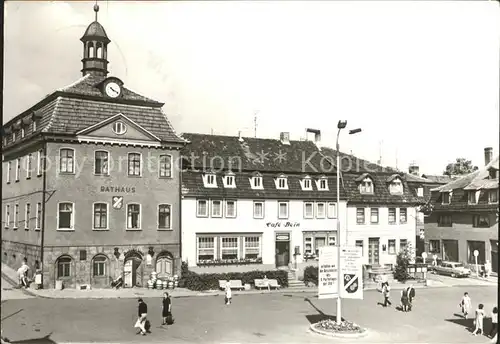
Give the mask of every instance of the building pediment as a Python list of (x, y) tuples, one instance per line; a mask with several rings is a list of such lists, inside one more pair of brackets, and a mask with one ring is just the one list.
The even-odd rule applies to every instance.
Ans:
[(131, 140), (142, 141), (162, 141), (158, 137), (123, 114), (120, 113), (77, 132), (76, 135), (81, 136), (101, 138), (106, 138), (119, 139), (125, 141)]

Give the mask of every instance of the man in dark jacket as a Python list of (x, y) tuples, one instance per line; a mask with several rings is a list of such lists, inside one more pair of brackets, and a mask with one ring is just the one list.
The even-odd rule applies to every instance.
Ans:
[(407, 288), (408, 302), (408, 311), (412, 311), (413, 301), (415, 297), (415, 288), (411, 285)]
[(139, 302), (138, 309), (138, 319), (134, 327), (138, 328), (141, 330), (136, 334), (139, 334), (146, 335), (147, 309), (147, 304), (141, 299), (143, 298), (139, 298), (138, 301)]

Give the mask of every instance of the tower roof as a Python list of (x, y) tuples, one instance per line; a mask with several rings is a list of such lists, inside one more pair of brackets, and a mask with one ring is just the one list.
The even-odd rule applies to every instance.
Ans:
[(81, 41), (92, 40), (97, 40), (102, 41), (106, 43), (109, 43), (110, 41), (107, 35), (103, 26), (99, 23), (97, 19), (97, 15), (99, 10), (99, 6), (97, 4), (94, 6), (95, 16), (95, 21), (90, 24), (87, 28), (84, 34), (81, 39)]

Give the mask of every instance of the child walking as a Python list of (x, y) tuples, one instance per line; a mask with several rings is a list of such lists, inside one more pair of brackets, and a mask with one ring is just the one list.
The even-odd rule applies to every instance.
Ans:
[(225, 287), (225, 301), (226, 305), (229, 305), (231, 302), (232, 295), (230, 283), (228, 280)]
[(489, 335), (492, 339), (493, 338), (497, 335), (498, 331), (498, 308), (496, 307), (494, 307), (492, 311), (491, 319), (492, 325)]
[(483, 324), (483, 320), (485, 315), (484, 306), (483, 304), (479, 304), (475, 314), (475, 329), (473, 333), (471, 333), (475, 336), (480, 329), (482, 335), (483, 333), (484, 335)]
[(384, 305), (382, 306), (387, 307), (388, 305), (392, 305), (392, 304), (389, 299), (390, 297), (390, 287), (387, 281), (383, 285), (382, 291), (384, 298)]
[(466, 291), (460, 302), (459, 305), (461, 308), (462, 313), (464, 317), (464, 319), (467, 319), (471, 306), (471, 300), (468, 293)]

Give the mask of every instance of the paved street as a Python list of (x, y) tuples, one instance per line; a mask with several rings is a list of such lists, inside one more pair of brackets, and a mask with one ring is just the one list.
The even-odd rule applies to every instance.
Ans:
[[(335, 300), (319, 300), (312, 294), (286, 294), (240, 295), (235, 297), (232, 305), (226, 308), (220, 296), (180, 298), (174, 299), (173, 310), (176, 321), (175, 325), (165, 328), (160, 326), (160, 299), (146, 299), (152, 324), (152, 334), (145, 337), (136, 335), (133, 326), (136, 317), (137, 301), (133, 299), (74, 300), (64, 299), (31, 299), (2, 301), (2, 327), (5, 335), (14, 342), (52, 343), (77, 342), (121, 342), (147, 343), (174, 342), (178, 343), (205, 342), (236, 342), (327, 343), (348, 341), (328, 338), (308, 332), (309, 324), (323, 318), (323, 314), (335, 313)], [(471, 287), (466, 289), (458, 287), (418, 289), (414, 312), (402, 313), (392, 308), (385, 309), (376, 305), (382, 296), (375, 291), (365, 292), (365, 300), (345, 300), (344, 316), (370, 329), (372, 334), (357, 342), (374, 343), (487, 343), (487, 337), (473, 337), (466, 329), (466, 325), (472, 326), (472, 320), (465, 322), (453, 314), (459, 311), (458, 303), (465, 289), (470, 293), (475, 308), (480, 301), (484, 303), (488, 313), (497, 301), (497, 287)], [(394, 298), (399, 292), (393, 291)]]

